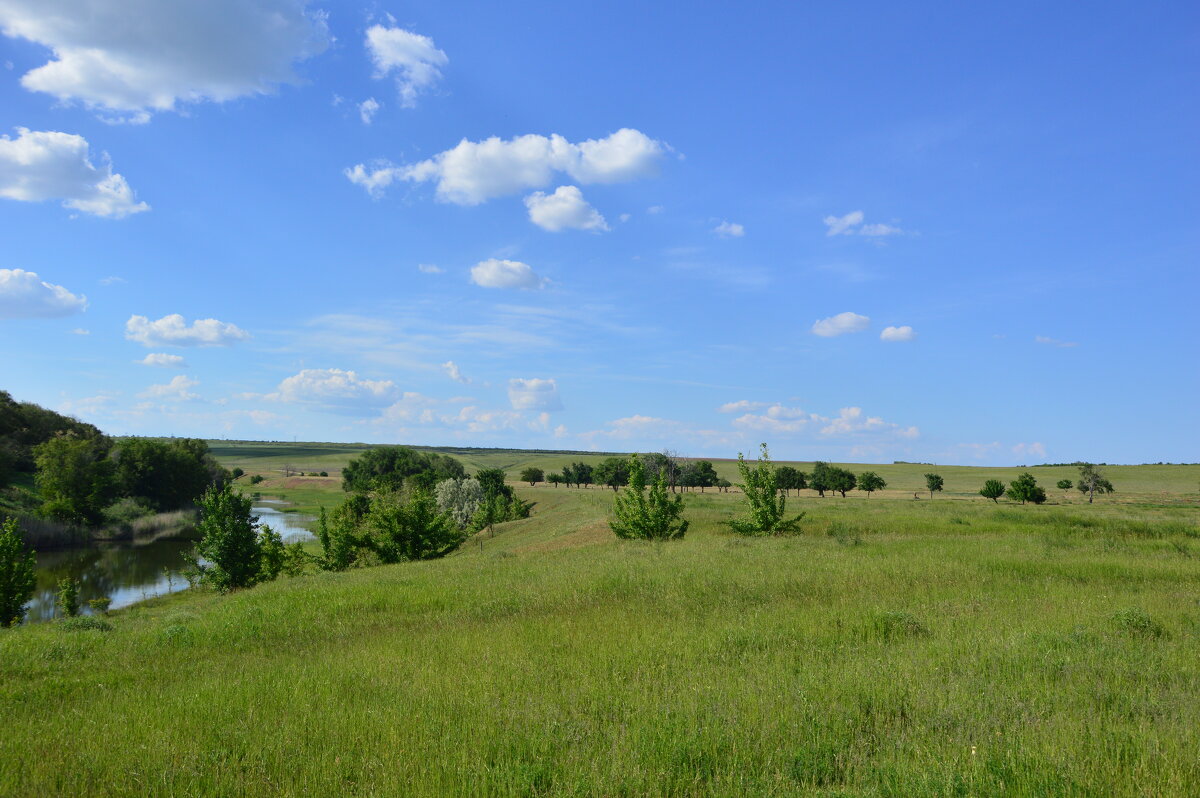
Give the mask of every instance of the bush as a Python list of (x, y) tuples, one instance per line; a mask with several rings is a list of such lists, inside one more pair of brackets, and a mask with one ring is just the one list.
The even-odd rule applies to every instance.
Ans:
[(329, 475), (327, 471), (320, 471), (318, 476), (324, 477), (328, 477)]
[(59, 581), (58, 586), (57, 603), (63, 615), (69, 617), (77, 616), (79, 612), (79, 596), (80, 584), (78, 580), (70, 577)]
[(610, 525), (617, 537), (629, 539), (669, 540), (682, 538), (687, 531), (688, 521), (681, 519), (683, 501), (681, 495), (668, 498), (666, 475), (660, 469), (647, 496), (645, 468), (636, 454), (631, 457), (629, 464), (629, 484), (614, 499), (615, 520), (610, 521)]
[(77, 616), (63, 619), (58, 623), (59, 628), (68, 631), (96, 631), (107, 632), (113, 629), (112, 624), (102, 619), (86, 616)]
[(106, 615), (111, 605), (112, 599), (106, 596), (89, 600), (88, 605), (96, 612)]
[(250, 514), (251, 500), (233, 491), (229, 485), (211, 487), (201, 498), (201, 517), (197, 529), (202, 537), (196, 548), (197, 553), (208, 562), (199, 566), (201, 578), (221, 592), (253, 585), (260, 574), (261, 560), (260, 544), (256, 532), (256, 518)]
[(255, 474), (250, 477), (250, 484), (256, 485), (264, 481), (265, 477), (260, 474)]
[(27, 550), (20, 536), (16, 520), (10, 517), (0, 525), (0, 627), (7, 627), (22, 622), (26, 612), (26, 605), (32, 598), (36, 585), (36, 558), (34, 552)]
[(1164, 627), (1141, 608), (1131, 607), (1119, 611), (1112, 616), (1112, 622), (1119, 630), (1134, 636), (1160, 638), (1166, 633)]
[(283, 570), (286, 553), (282, 538), (267, 525), (263, 525), (258, 532), (258, 541), (260, 566), (256, 582), (274, 581)]
[(749, 520), (736, 520), (727, 522), (734, 531), (744, 535), (776, 535), (799, 531), (799, 522), (804, 517), (802, 513), (790, 519), (785, 519), (786, 497), (780, 494), (777, 484), (774, 469), (769, 459), (767, 446), (764, 442), (760, 448), (760, 456), (755, 467), (751, 470), (739, 451), (738, 468), (743, 480), (741, 485), (750, 513)]
[(439, 509), (449, 515), (461, 529), (466, 529), (478, 511), (485, 498), (482, 484), (476, 478), (467, 478), (455, 479), (451, 478), (438, 483), (436, 490), (436, 498)]
[(381, 563), (392, 563), (439, 558), (458, 548), (467, 536), (447, 514), (440, 511), (434, 498), (428, 491), (417, 489), (404, 498), (398, 492), (375, 499), (364, 521), (366, 534), (360, 538), (363, 545), (378, 556)]
[(1024, 472), (1015, 480), (1010, 483), (1010, 487), (1006, 492), (1008, 497), (1023, 504), (1030, 502), (1036, 504), (1041, 504), (1045, 502), (1047, 497), (1044, 489), (1037, 485), (1036, 478), (1028, 472)]

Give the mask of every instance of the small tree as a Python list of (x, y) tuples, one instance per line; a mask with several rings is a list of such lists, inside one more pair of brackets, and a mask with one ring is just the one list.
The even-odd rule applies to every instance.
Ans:
[(596, 466), (591, 475), (597, 483), (608, 486), (615, 492), (622, 486), (628, 484), (629, 476), (629, 461), (619, 457), (609, 457)]
[(777, 487), (787, 496), (790, 489), (798, 489), (798, 479), (800, 472), (793, 467), (785, 465), (776, 467), (776, 475)]
[(859, 475), (857, 479), (857, 485), (859, 489), (868, 493), (868, 498), (874, 491), (884, 489), (887, 485), (886, 481), (874, 472), (868, 471)]
[(287, 554), (281, 535), (273, 530), (267, 525), (262, 525), (259, 531), (258, 540), (260, 555), (260, 568), (255, 582), (273, 581), (283, 571)]
[(80, 437), (72, 434), (62, 434), (34, 448), (37, 471), (36, 482), (43, 501), (41, 514), (66, 524), (96, 526), (103, 520), (103, 509), (115, 499), (117, 494), (113, 462), (107, 459), (107, 448), (104, 439)]
[(943, 478), (939, 475), (935, 473), (927, 473), (924, 475), (926, 482), (926, 486), (930, 493), (930, 498), (932, 499), (935, 491), (940, 492), (943, 490), (944, 482)]
[(986, 498), (992, 499), (994, 503), (998, 503), (997, 499), (1005, 494), (1005, 488), (1002, 482), (996, 479), (988, 479), (978, 493)]
[(573, 480), (576, 485), (586, 487), (600, 479), (595, 476), (595, 469), (591, 466), (582, 462), (577, 462), (571, 466), (573, 476)]
[(468, 535), (447, 514), (440, 511), (432, 494), (422, 489), (415, 489), (405, 499), (398, 493), (388, 494), (374, 501), (364, 523), (368, 533), (363, 542), (378, 555), (381, 562), (386, 563), (432, 559), (444, 556), (460, 546)]
[(0, 525), (0, 627), (7, 627), (21, 622), (25, 616), (27, 603), (32, 599), (36, 586), (36, 557), (34, 552), (27, 550), (20, 535), (16, 520), (10, 517)]
[(564, 478), (563, 474), (559, 473), (551, 473), (546, 477), (546, 481), (554, 485), (556, 489), (560, 484), (564, 482)]
[(1046, 500), (1046, 495), (1044, 489), (1037, 485), (1035, 477), (1028, 472), (1024, 472), (1015, 480), (1010, 483), (1010, 487), (1006, 492), (1009, 497), (1024, 504), (1028, 502), (1036, 504), (1043, 504)]
[(545, 477), (542, 469), (535, 467), (528, 467), (523, 470), (520, 475), (521, 480), (529, 483), (531, 487), (535, 487), (536, 483), (544, 481)]
[(647, 493), (645, 468), (636, 454), (631, 457), (629, 464), (629, 484), (614, 499), (614, 509), (615, 519), (610, 521), (610, 525), (617, 537), (631, 539), (670, 540), (683, 538), (689, 522), (681, 519), (683, 500), (681, 496), (668, 497), (668, 487), (665, 473), (660, 469)]
[(830, 486), (831, 476), (831, 467), (827, 462), (815, 461), (812, 474), (809, 480), (809, 488), (816, 490), (822, 499), (825, 495), (825, 491), (834, 489)]
[(1056, 483), (1056, 487), (1061, 490), (1065, 491), (1069, 491), (1074, 485), (1072, 481), (1068, 479), (1061, 479)]
[(201, 517), (196, 529), (202, 535), (196, 550), (208, 563), (201, 566), (202, 578), (221, 592), (252, 586), (260, 575), (261, 553), (257, 536), (257, 517), (250, 514), (251, 500), (235, 492), (228, 484), (210, 487), (200, 499)]
[(830, 467), (828, 471), (828, 479), (827, 488), (838, 491), (844, 499), (849, 490), (853, 490), (856, 486), (857, 478), (851, 471), (838, 467)]
[(436, 498), (439, 509), (449, 514), (460, 529), (465, 529), (471, 522), (485, 499), (484, 491), (479, 481), (473, 478), (448, 479), (438, 483), (436, 490)]
[(804, 512), (790, 519), (785, 518), (786, 498), (779, 493), (775, 472), (770, 460), (766, 443), (761, 443), (758, 462), (753, 469), (745, 463), (742, 453), (738, 456), (738, 468), (743, 480), (740, 486), (743, 490), (750, 514), (749, 520), (735, 520), (728, 522), (734, 531), (744, 535), (776, 535), (797, 531)]
[(344, 571), (354, 562), (354, 541), (352, 521), (345, 513), (337, 512), (331, 522), (325, 510), (322, 506), (318, 526), (318, 538), (324, 551), (318, 565), (324, 570), (333, 571)]
[(1093, 503), (1095, 493), (1110, 494), (1114, 492), (1112, 484), (1103, 474), (1098, 467), (1090, 463), (1084, 463), (1079, 466), (1080, 477), (1078, 483), (1078, 488), (1081, 493), (1087, 494), (1089, 503)]
[(63, 617), (73, 617), (79, 614), (80, 607), (79, 600), (80, 584), (78, 580), (72, 577), (62, 579), (58, 583), (57, 603)]

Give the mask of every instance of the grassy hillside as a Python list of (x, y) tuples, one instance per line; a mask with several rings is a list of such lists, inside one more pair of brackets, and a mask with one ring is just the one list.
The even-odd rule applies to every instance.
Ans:
[(111, 631), (71, 631), (51, 623), (0, 634), (0, 795), (109, 795), (802, 795), (825, 796), (1005, 795), (1186, 796), (1200, 794), (1200, 509), (1184, 503), (1001, 507), (981, 500), (800, 500), (806, 534), (782, 539), (735, 539), (720, 526), (738, 510), (737, 494), (687, 495), (692, 528), (685, 540), (663, 545), (618, 542), (605, 525), (611, 491), (537, 487), (520, 493), (538, 502), (532, 518), (500, 526), (494, 538), (475, 539), (447, 560), (299, 577), (227, 596), (185, 593), (119, 613)]

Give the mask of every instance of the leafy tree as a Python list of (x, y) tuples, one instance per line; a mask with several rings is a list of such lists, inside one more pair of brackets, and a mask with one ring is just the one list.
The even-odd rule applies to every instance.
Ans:
[(343, 470), (343, 490), (356, 492), (397, 490), (409, 481), (416, 486), (430, 489), (440, 480), (466, 477), (465, 470), (460, 462), (452, 457), (436, 453), (422, 452), (404, 446), (386, 446), (369, 449), (359, 457), (351, 460)]
[(926, 486), (930, 493), (930, 498), (932, 499), (935, 491), (939, 492), (943, 490), (944, 482), (943, 478), (939, 475), (935, 473), (926, 473), (925, 476)]
[(275, 580), (283, 570), (287, 556), (287, 551), (280, 534), (271, 529), (269, 525), (262, 525), (258, 534), (258, 546), (260, 554), (260, 568), (255, 582), (263, 582)]
[(610, 525), (617, 537), (630, 539), (670, 540), (683, 538), (688, 526), (688, 521), (681, 519), (683, 500), (681, 496), (668, 497), (666, 473), (660, 469), (647, 495), (645, 467), (635, 453), (629, 461), (629, 485), (615, 496), (614, 509), (615, 519), (610, 521)]
[(738, 456), (738, 469), (743, 481), (740, 486), (744, 492), (750, 515), (749, 520), (736, 520), (728, 522), (734, 531), (744, 535), (776, 535), (797, 531), (804, 512), (790, 519), (785, 518), (786, 498), (779, 494), (775, 471), (770, 461), (767, 445), (763, 443), (760, 448), (760, 455), (754, 469), (745, 463), (742, 453)]
[(557, 488), (559, 485), (565, 481), (563, 474), (559, 473), (550, 473), (546, 478), (547, 481), (552, 484)]
[(998, 498), (1006, 493), (1003, 483), (999, 480), (995, 479), (988, 479), (980, 490), (979, 493), (986, 498), (992, 499), (994, 503), (998, 503)]
[(436, 499), (439, 509), (448, 514), (461, 530), (467, 528), (485, 500), (484, 490), (478, 479), (471, 478), (449, 479), (437, 484)]
[[(703, 493), (704, 488), (714, 486), (718, 478), (711, 461), (689, 461), (683, 468), (679, 483), (687, 487), (699, 487)], [(666, 479), (666, 473), (663, 478)]]
[(497, 496), (503, 496), (507, 501), (513, 494), (512, 488), (505, 483), (506, 474), (501, 468), (480, 469), (475, 477), (482, 489), (484, 497), (489, 500)]
[(226, 471), (212, 458), (205, 441), (194, 439), (164, 441), (142, 438), (129, 438), (118, 442), (111, 456), (115, 464), (115, 479), (119, 495), (140, 499), (158, 512), (178, 509), (191, 506), (210, 484), (227, 479)]
[(1043, 504), (1046, 500), (1046, 494), (1043, 488), (1037, 485), (1036, 478), (1028, 472), (1024, 472), (1015, 480), (1010, 483), (1010, 487), (1006, 492), (1009, 498), (1023, 503), (1030, 502), (1036, 504)]
[(779, 466), (775, 469), (777, 486), (787, 496), (790, 489), (800, 489), (797, 484), (800, 480), (800, 472), (793, 467), (785, 465)]
[(827, 484), (829, 489), (838, 491), (844, 499), (848, 491), (852, 490), (856, 487), (857, 479), (855, 475), (849, 470), (838, 467), (829, 467)]
[(243, 476), (245, 472), (241, 467), (235, 467), (231, 470), (230, 475), (231, 479), (236, 480)]
[(107, 459), (107, 439), (81, 437), (69, 433), (60, 435), (37, 446), (34, 451), (37, 468), (36, 482), (43, 501), (42, 512), (47, 517), (69, 524), (96, 526), (103, 520), (103, 509), (116, 498), (117, 491), (113, 475), (113, 463)]
[(809, 488), (816, 490), (821, 498), (825, 498), (825, 491), (834, 489), (831, 484), (832, 476), (832, 468), (827, 462), (817, 461), (814, 465), (812, 474), (809, 480)]
[(444, 556), (459, 547), (468, 535), (447, 514), (440, 511), (432, 494), (424, 489), (413, 489), (406, 497), (399, 493), (386, 494), (374, 500), (365, 521), (366, 534), (363, 539), (364, 544), (378, 556), (381, 562), (386, 563), (432, 559)]
[(859, 489), (868, 493), (868, 498), (874, 491), (884, 489), (887, 485), (886, 481), (872, 470), (859, 475), (857, 479), (857, 485)]
[(1088, 495), (1088, 503), (1093, 503), (1095, 492), (1110, 494), (1114, 492), (1113, 484), (1107, 479), (1096, 465), (1089, 463), (1082, 463), (1079, 467), (1079, 475), (1078, 487), (1079, 491)]
[(671, 450), (665, 450), (661, 452), (653, 452), (642, 456), (643, 462), (646, 472), (647, 480), (654, 481), (661, 472), (672, 492), (676, 492), (676, 486), (680, 484), (683, 476), (679, 455)]
[(79, 598), (80, 584), (78, 580), (72, 577), (68, 577), (58, 581), (57, 603), (64, 617), (73, 617), (78, 615), (80, 610)]
[(596, 470), (590, 465), (582, 462), (578, 462), (571, 465), (571, 472), (573, 476), (573, 480), (576, 485), (585, 487), (598, 481), (602, 482), (596, 474)]
[(716, 486), (720, 491), (724, 492), (728, 492), (728, 488), (732, 487), (732, 483), (728, 480), (724, 478), (717, 478)]
[(26, 549), (20, 534), (16, 520), (10, 517), (0, 524), (0, 627), (7, 627), (21, 622), (26, 612), (26, 604), (32, 599), (36, 586), (36, 557), (34, 552)]
[(318, 526), (318, 538), (322, 546), (322, 556), (318, 564), (323, 570), (334, 571), (344, 571), (352, 565), (355, 559), (354, 530), (352, 517), (347, 513), (336, 513), (331, 520), (322, 506)]
[(251, 476), (250, 481), (251, 485), (256, 485), (264, 481), (265, 477), (260, 474), (255, 474)]
[(1068, 479), (1061, 479), (1056, 483), (1056, 487), (1061, 490), (1065, 491), (1069, 491), (1075, 485), (1072, 481)]
[(615, 492), (622, 486), (628, 484), (629, 478), (629, 460), (617, 457), (608, 457), (594, 468), (593, 477), (597, 483), (608, 486)]
[(259, 577), (261, 565), (261, 552), (257, 532), (257, 517), (251, 514), (251, 500), (234, 491), (229, 484), (211, 486), (200, 499), (201, 517), (196, 529), (202, 536), (197, 546), (197, 553), (208, 562), (200, 566), (202, 578), (221, 592), (252, 586)]
[(532, 488), (536, 483), (544, 481), (545, 477), (544, 472), (541, 468), (533, 467), (528, 467), (523, 470), (520, 475), (521, 480), (529, 483)]
[(0, 461), (4, 461), (15, 471), (30, 473), (36, 468), (34, 448), (60, 435), (71, 435), (78, 438), (94, 439), (106, 452), (110, 441), (94, 426), (41, 407), (31, 402), (16, 402), (7, 391), (0, 391)]

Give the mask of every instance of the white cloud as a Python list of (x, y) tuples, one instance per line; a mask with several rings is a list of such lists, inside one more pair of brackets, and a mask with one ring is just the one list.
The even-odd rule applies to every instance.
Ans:
[(1077, 342), (1064, 341), (1044, 336), (1036, 336), (1034, 341), (1040, 344), (1064, 348), (1069, 348), (1078, 346)]
[(35, 203), (58, 198), (65, 207), (101, 217), (121, 218), (150, 209), (146, 202), (135, 202), (133, 192), (123, 176), (112, 172), (111, 164), (105, 162), (102, 169), (94, 167), (89, 157), (89, 143), (81, 136), (53, 131), (32, 131), (18, 126), (18, 138), (0, 137), (0, 197)]
[(198, 380), (191, 379), (183, 375), (177, 375), (169, 383), (152, 385), (138, 395), (142, 398), (172, 401), (185, 401), (199, 398), (197, 394), (193, 393), (190, 389), (200, 384)]
[(431, 38), (398, 28), (375, 25), (367, 30), (365, 45), (376, 68), (376, 78), (383, 78), (394, 73), (402, 106), (408, 108), (414, 107), (418, 93), (433, 86), (441, 77), (440, 67), (446, 66), (449, 60), (444, 52), (436, 48)]
[(419, 271), (426, 274), (440, 274), (444, 272), (444, 269), (434, 264), (426, 264), (422, 263), (417, 266)]
[(68, 316), (84, 311), (88, 304), (85, 296), (73, 294), (62, 286), (42, 281), (36, 273), (19, 269), (0, 269), (0, 319), (53, 318)]
[(869, 317), (851, 312), (844, 312), (815, 322), (811, 331), (815, 334), (822, 337), (833, 337), (849, 333), (859, 332), (867, 328), (870, 321)]
[(549, 281), (535, 273), (529, 265), (522, 262), (492, 258), (481, 262), (471, 268), (471, 281), (480, 287), (496, 288), (541, 289)]
[[(814, 430), (824, 437), (855, 434), (874, 433), (896, 438), (911, 439), (919, 436), (919, 429), (914, 426), (905, 427), (876, 417), (866, 417), (860, 407), (841, 408), (837, 417), (829, 417), (780, 404), (772, 404), (763, 413), (747, 413), (736, 418), (731, 422), (733, 427), (745, 431), (766, 432), (776, 434), (795, 434)], [(737, 406), (743, 403), (730, 403)]]
[(1041, 442), (1033, 442), (1031, 443), (1018, 443), (1012, 447), (1013, 453), (1017, 455), (1028, 455), (1036, 457), (1045, 458), (1047, 454), (1045, 447)]
[(656, 205), (652, 206), (649, 206), (645, 212), (649, 215), (659, 215), (665, 211), (665, 207), (661, 205)]
[(70, 334), (82, 336), (87, 336), (91, 334), (90, 330), (83, 328), (76, 328), (69, 330)]
[(126, 324), (126, 339), (139, 342), (148, 347), (167, 346), (225, 346), (250, 338), (249, 334), (233, 324), (210, 318), (196, 320), (189, 326), (181, 314), (171, 314), (152, 322), (146, 316), (132, 315)]
[(830, 215), (823, 218), (823, 222), (827, 227), (826, 236), (849, 235), (856, 234), (871, 237), (880, 237), (903, 234), (903, 230), (897, 226), (881, 223), (864, 224), (865, 215), (861, 210), (857, 210), (840, 217)]
[(384, 405), (394, 400), (398, 392), (394, 383), (386, 380), (374, 381), (360, 378), (355, 371), (334, 369), (305, 369), (281, 381), (275, 393), (268, 394), (266, 398), (284, 402), (335, 405), (360, 404), (372, 406)]
[(724, 413), (743, 412), (757, 410), (766, 407), (768, 403), (746, 400), (739, 400), (731, 402), (725, 403), (718, 408), (718, 412)]
[(372, 122), (375, 114), (382, 105), (372, 97), (358, 104), (358, 108), (362, 122), (368, 125)]
[(631, 214), (627, 213), (623, 213), (619, 215), (619, 220), (623, 223), (628, 222), (632, 218)]
[(137, 362), (143, 365), (166, 368), (183, 368), (187, 366), (185, 360), (182, 356), (162, 353), (151, 353), (146, 355), (143, 359)]
[[(736, 428), (744, 430), (766, 431), (776, 433), (793, 433), (802, 431), (806, 429), (811, 420), (819, 420), (820, 417), (804, 412), (800, 407), (789, 407), (779, 404), (775, 404), (766, 408), (765, 413), (758, 414), (747, 413), (733, 420), (732, 425)], [(752, 404), (762, 403), (746, 403), (747, 407)]]
[(451, 360), (442, 364), (442, 368), (451, 379), (462, 384), (469, 384), (472, 380), (463, 374), (457, 364)]
[(515, 378), (508, 381), (508, 395), (512, 408), (519, 411), (524, 410), (553, 411), (562, 409), (562, 404), (555, 379), (525, 379)]
[(723, 221), (714, 228), (713, 232), (719, 236), (724, 237), (743, 237), (745, 233), (744, 225), (727, 221)]
[(275, 85), (293, 80), (292, 63), (323, 51), (331, 39), (322, 12), (306, 10), (307, 0), (32, 0), (3, 0), (0, 4), (0, 27), (5, 35), (37, 42), (53, 51), (53, 59), (25, 74), (20, 81), (26, 89), (48, 93), (65, 102), (76, 101), (121, 121), (145, 122), (152, 112), (174, 109), (178, 102), (221, 101), (271, 91)]
[(916, 339), (916, 334), (911, 326), (905, 325), (903, 326), (888, 326), (880, 333), (880, 340), (887, 342), (907, 342)]
[(524, 201), (531, 221), (546, 230), (556, 232), (569, 228), (574, 229), (598, 231), (607, 231), (609, 228), (603, 216), (585, 200), (579, 188), (575, 186), (561, 186), (549, 195), (539, 191), (527, 196)]
[(439, 200), (462, 205), (477, 205), (490, 199), (546, 186), (560, 172), (583, 184), (624, 182), (653, 174), (667, 146), (634, 129), (624, 128), (605, 138), (574, 143), (555, 133), (549, 137), (531, 134), (504, 140), (494, 136), (478, 143), (463, 139), (458, 145), (427, 160), (404, 166), (381, 165), (369, 171), (362, 163), (345, 171), (346, 177), (378, 198), (394, 181), (436, 182), (436, 195)]

